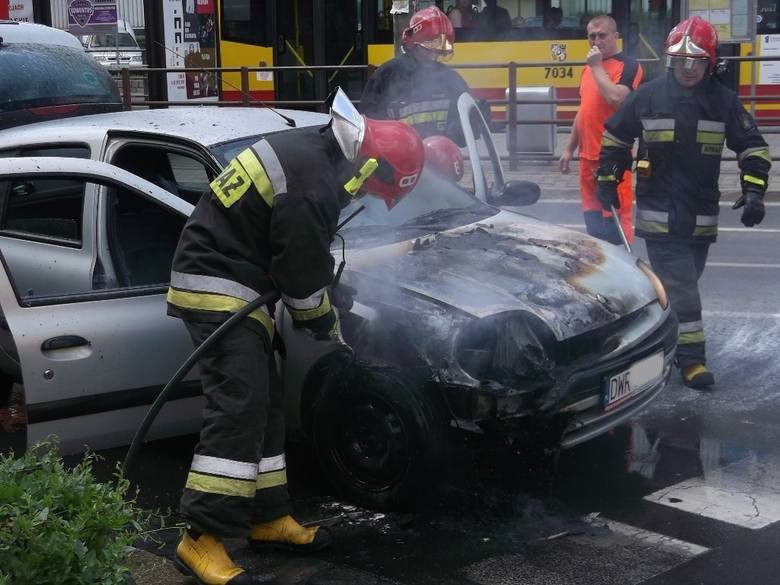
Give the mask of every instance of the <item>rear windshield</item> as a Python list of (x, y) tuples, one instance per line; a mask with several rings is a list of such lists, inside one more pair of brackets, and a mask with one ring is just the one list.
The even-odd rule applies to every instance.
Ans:
[[(90, 41), (90, 47), (94, 48), (101, 47), (107, 47), (109, 48), (117, 46), (117, 36), (113, 33), (104, 33), (102, 34), (95, 34)], [(118, 39), (118, 46), (123, 47), (130, 47), (137, 48), (138, 45), (133, 36), (128, 33), (120, 33)]]
[(19, 43), (0, 46), (0, 112), (9, 112), (22, 109), (65, 104), (121, 103), (117, 86), (107, 71), (84, 52), (77, 49), (61, 46)]

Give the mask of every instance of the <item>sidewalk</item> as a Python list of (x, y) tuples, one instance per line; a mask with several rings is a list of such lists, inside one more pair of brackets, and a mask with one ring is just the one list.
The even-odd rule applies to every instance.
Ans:
[[(558, 160), (569, 136), (568, 132), (559, 132), (556, 137), (555, 157), (536, 161), (521, 158), (517, 171), (509, 170), (509, 159), (502, 159), (502, 165), (507, 179), (519, 179), (533, 181), (540, 185), (543, 197), (575, 198), (579, 197), (578, 163), (574, 160), (571, 165), (571, 172), (567, 175), (560, 174)], [(724, 200), (734, 200), (741, 193), (740, 174), (736, 161), (725, 161), (721, 163), (720, 187)], [(780, 157), (780, 134), (765, 134), (764, 137), (768, 144), (773, 157)], [(508, 156), (505, 132), (493, 134), (493, 139), (499, 156), (504, 157)], [(770, 175), (770, 183), (766, 198), (780, 201), (780, 182), (774, 183), (771, 178), (777, 171), (777, 166)], [(733, 157), (734, 153), (724, 147), (724, 156)]]

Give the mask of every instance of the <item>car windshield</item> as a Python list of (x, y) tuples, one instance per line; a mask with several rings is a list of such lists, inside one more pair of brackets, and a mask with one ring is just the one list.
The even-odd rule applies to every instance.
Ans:
[[(109, 48), (117, 46), (117, 37), (115, 33), (93, 34), (90, 43), (90, 48), (106, 47)], [(118, 46), (123, 47), (127, 47), (138, 48), (138, 45), (133, 36), (128, 33), (119, 33)]]
[(410, 237), (410, 232), (429, 232), (440, 231), (478, 221), (497, 213), (496, 209), (481, 202), (458, 184), (439, 175), (433, 171), (425, 170), (415, 188), (389, 211), (383, 200), (369, 194), (354, 201), (342, 211), (340, 221), (344, 221), (362, 205), (366, 208), (346, 224), (341, 232), (348, 240), (383, 239), (405, 239)]
[(102, 67), (79, 50), (61, 46), (47, 45), (15, 44), (0, 48), (0, 111), (7, 112), (28, 108), (79, 103), (121, 103), (115, 82)]

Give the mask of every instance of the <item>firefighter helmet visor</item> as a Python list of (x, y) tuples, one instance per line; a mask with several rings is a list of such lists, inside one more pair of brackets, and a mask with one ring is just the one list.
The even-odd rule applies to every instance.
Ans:
[(334, 135), (346, 159), (352, 162), (356, 160), (359, 151), (365, 134), (365, 119), (357, 110), (341, 88), (337, 88), (330, 105), (330, 113), (332, 120), (332, 127)]
[(683, 69), (690, 70), (700, 67), (703, 68), (709, 66), (709, 59), (707, 56), (701, 57), (688, 57), (667, 55), (667, 67), (673, 69), (678, 67)]

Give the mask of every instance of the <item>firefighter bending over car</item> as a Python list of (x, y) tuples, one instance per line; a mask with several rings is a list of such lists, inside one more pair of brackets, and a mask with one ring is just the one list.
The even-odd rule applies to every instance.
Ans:
[(440, 62), (448, 60), (453, 56), (454, 31), (449, 18), (437, 7), (429, 7), (419, 11), (413, 15), (402, 37), (402, 54), (380, 66), (369, 79), (360, 100), (359, 108), (362, 113), (372, 118), (399, 120), (414, 127), (423, 138), (433, 135), (444, 135), (463, 147), (465, 143), (457, 109), (457, 101), (461, 94), (469, 92), (467, 84), (459, 74)]
[(629, 96), (618, 111), (606, 122), (601, 147), (598, 196), (604, 208), (618, 207), (617, 180), (633, 164), (630, 150), (635, 137), (640, 137), (637, 159), (636, 216), (636, 234), (646, 240), (648, 256), (653, 268), (663, 282), (679, 321), (679, 334), (676, 358), (685, 386), (705, 389), (714, 383), (714, 375), (706, 367), (705, 341), (698, 281), (704, 270), (709, 247), (717, 237), (720, 192), (718, 186), (723, 145), (736, 152), (741, 173), (742, 195), (732, 208), (743, 208), (741, 222), (749, 227), (760, 223), (764, 216), (764, 194), (767, 188), (771, 159), (767, 144), (735, 93), (711, 76), (716, 64), (717, 34), (711, 24), (695, 16), (679, 23), (668, 35), (665, 45), (668, 73), (641, 86)]
[[(365, 191), (380, 196), (390, 207), (414, 187), (422, 169), (424, 153), (421, 138), (410, 126), (394, 121), (375, 121), (361, 116), (339, 89), (331, 102), (331, 122), (325, 126), (300, 128), (267, 136), (239, 154), (211, 184), (186, 223), (175, 254), (168, 297), (168, 313), (183, 319), (196, 346), (200, 344), (234, 313), (264, 293), (277, 289), (295, 324), (319, 340), (343, 343), (337, 313), (330, 303), (327, 288), (333, 277), (334, 260), (329, 252), (342, 208)], [(232, 561), (220, 540), (225, 537), (246, 537), (255, 551), (269, 545), (300, 551), (314, 551), (329, 545), (330, 537), (325, 528), (301, 526), (292, 516), (286, 476), (282, 390), (274, 362), (275, 332), (272, 307), (262, 307), (225, 335), (199, 362), (203, 391), (206, 399), (202, 427), (180, 504), (187, 527), (175, 552), (176, 567), (202, 584), (241, 585), (251, 582), (251, 575)]]

